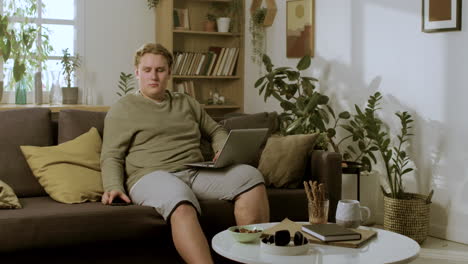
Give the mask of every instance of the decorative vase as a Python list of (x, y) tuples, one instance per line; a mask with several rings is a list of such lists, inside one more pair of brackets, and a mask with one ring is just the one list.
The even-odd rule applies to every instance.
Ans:
[(205, 20), (204, 27), (204, 31), (211, 32), (215, 32), (216, 30), (216, 23), (215, 21), (207, 20), (206, 22)]
[(49, 104), (52, 105), (57, 105), (62, 103), (62, 97), (61, 90), (59, 82), (59, 73), (57, 72), (51, 72), (52, 81), (52, 85), (50, 90), (49, 93)]
[(427, 237), (429, 229), (430, 209), (431, 202), (429, 197), (425, 195), (410, 193), (404, 193), (404, 199), (395, 199), (384, 195), (384, 229), (404, 235), (411, 238), (420, 244), (424, 242)]
[(230, 22), (231, 18), (227, 17), (219, 17), (221, 18), (217, 18), (217, 22), (218, 32), (229, 32)]
[(78, 87), (62, 87), (62, 94), (63, 98), (62, 100), (62, 104), (77, 104), (78, 100)]
[(37, 104), (39, 105), (43, 103), (42, 83), (42, 72), (38, 71), (40, 72), (36, 72), (34, 76), (35, 94), (35, 104)]
[(24, 78), (15, 84), (15, 104), (19, 105), (23, 105), (27, 104), (27, 86), (26, 81)]

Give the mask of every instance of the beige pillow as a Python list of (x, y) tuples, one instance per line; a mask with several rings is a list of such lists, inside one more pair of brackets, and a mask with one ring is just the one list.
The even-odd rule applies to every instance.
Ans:
[(13, 209), (22, 208), (21, 203), (20, 205), (19, 201), (12, 188), (4, 182), (0, 180), (0, 209)]
[(258, 168), (264, 177), (266, 186), (272, 186), (278, 188), (296, 188), (300, 186), (303, 178), (309, 154), (313, 149), (319, 134), (307, 134), (283, 136), (279, 136), (275, 135), (269, 138), (261, 156)]
[(54, 146), (45, 147), (27, 146), (21, 146), (22, 151), (34, 175), (50, 197), (59, 202), (71, 204), (89, 201), (99, 201), (103, 193), (103, 189), (100, 168), (100, 156), (102, 141), (96, 128), (93, 127), (86, 133), (70, 141)]

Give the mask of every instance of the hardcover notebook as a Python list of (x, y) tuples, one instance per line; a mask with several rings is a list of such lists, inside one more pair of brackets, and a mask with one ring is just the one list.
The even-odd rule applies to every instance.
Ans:
[(332, 241), (358, 240), (362, 239), (361, 238), (361, 234), (359, 233), (343, 227), (336, 224), (331, 223), (329, 224), (320, 224), (306, 225), (302, 226), (302, 230), (306, 232), (323, 241), (329, 242)]

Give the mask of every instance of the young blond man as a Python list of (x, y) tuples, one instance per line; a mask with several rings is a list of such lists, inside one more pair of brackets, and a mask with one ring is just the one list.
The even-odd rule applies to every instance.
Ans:
[(234, 214), (238, 225), (250, 224), (269, 221), (269, 207), (263, 177), (257, 169), (247, 165), (236, 165), (217, 170), (187, 168), (184, 164), (203, 160), (200, 148), (200, 139), (202, 135), (211, 138), (214, 152), (218, 152), (226, 139), (227, 135), (226, 131), (208, 116), (200, 104), (194, 99), (184, 94), (172, 92), (166, 90), (171, 74), (173, 58), (170, 52), (161, 45), (150, 43), (142, 46), (135, 54), (135, 73), (139, 86), (139, 93), (126, 95), (113, 105), (106, 116), (101, 157), (102, 176), (105, 192), (102, 198), (102, 203), (109, 204), (118, 197), (126, 202), (154, 207), (170, 224), (174, 244), (181, 257), (188, 263), (213, 263), (208, 242), (199, 223), (198, 216), (201, 212), (199, 200), (218, 199), (234, 201), (235, 209)]

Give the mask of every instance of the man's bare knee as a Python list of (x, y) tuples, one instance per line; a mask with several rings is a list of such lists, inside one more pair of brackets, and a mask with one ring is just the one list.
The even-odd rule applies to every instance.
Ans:
[(190, 217), (197, 217), (197, 212), (193, 205), (187, 202), (188, 203), (182, 203), (178, 205), (177, 206), (173, 211), (170, 217), (170, 220), (171, 222), (175, 220), (176, 219), (178, 219)]

